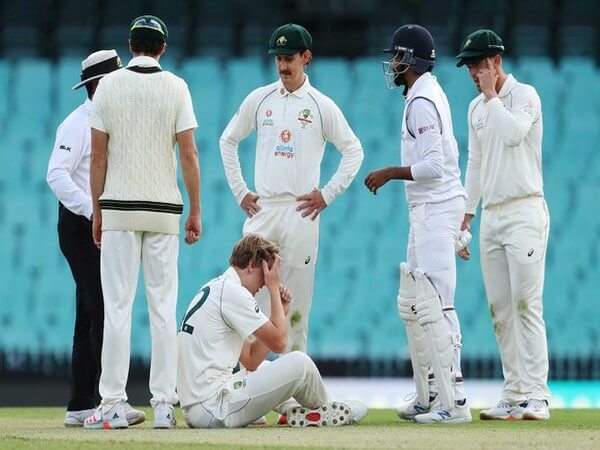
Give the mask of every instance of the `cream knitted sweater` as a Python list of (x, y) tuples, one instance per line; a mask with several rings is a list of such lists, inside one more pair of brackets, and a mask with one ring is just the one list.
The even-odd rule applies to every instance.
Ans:
[[(158, 232), (168, 234), (178, 234), (179, 218), (183, 208), (181, 195), (177, 183), (177, 164), (174, 148), (176, 141), (176, 133), (197, 127), (191, 104), (191, 98), (185, 82), (169, 72), (161, 71), (157, 63), (149, 57), (139, 57), (133, 59), (127, 68), (113, 72), (102, 79), (94, 96), (90, 119), (92, 128), (108, 133), (108, 159), (105, 185), (100, 201), (103, 217), (103, 230), (126, 230)], [(135, 67), (155, 67), (153, 73), (140, 73)]]

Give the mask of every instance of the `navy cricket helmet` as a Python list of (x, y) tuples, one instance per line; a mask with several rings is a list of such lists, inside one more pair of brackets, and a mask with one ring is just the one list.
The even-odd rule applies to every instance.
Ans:
[(386, 74), (391, 69), (393, 74), (397, 75), (406, 72), (409, 68), (417, 73), (422, 74), (432, 70), (435, 62), (435, 49), (433, 37), (427, 29), (417, 24), (407, 24), (396, 30), (393, 36), (389, 48), (382, 50), (386, 53), (391, 53), (393, 56), (389, 62), (392, 67), (386, 68)]

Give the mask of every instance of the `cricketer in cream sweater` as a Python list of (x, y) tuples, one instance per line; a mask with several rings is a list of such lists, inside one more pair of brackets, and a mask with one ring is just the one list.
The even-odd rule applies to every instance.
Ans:
[[(93, 129), (109, 134), (106, 179), (100, 202), (103, 230), (135, 230), (169, 234), (179, 234), (179, 219), (183, 209), (182, 197), (177, 184), (177, 163), (174, 147), (177, 133), (197, 128), (190, 94), (185, 81), (169, 72), (162, 71), (157, 61), (147, 56), (137, 56), (130, 61), (128, 68), (116, 72), (113, 77), (102, 80), (102, 88), (98, 89), (92, 110), (91, 120)], [(156, 68), (157, 73), (149, 74), (133, 72), (130, 67)]]
[[(286, 24), (276, 29), (271, 38), (269, 54), (275, 56), (275, 64), (280, 77), (277, 82), (258, 88), (248, 95), (224, 131), (220, 139), (221, 153), (228, 182), (235, 198), (248, 217), (243, 228), (243, 234), (254, 233), (280, 245), (283, 262), (282, 282), (288, 286), (295, 300), (293, 309), (288, 316), (289, 334), (287, 351), (306, 350), (308, 319), (311, 306), (319, 236), (319, 213), (345, 191), (356, 175), (363, 160), (362, 146), (335, 103), (312, 86), (304, 68), (311, 63), (312, 38), (305, 28), (295, 24)], [(238, 145), (254, 128), (257, 133), (254, 176), (256, 193), (250, 191), (242, 175), (238, 153)], [(333, 143), (342, 156), (338, 169), (324, 187), (320, 189), (320, 167), (327, 141)], [(258, 296), (262, 308), (268, 311), (269, 304), (263, 290)]]
[(177, 361), (176, 322), (176, 306), (178, 290), (177, 262), (179, 246), (179, 221), (183, 208), (181, 195), (177, 186), (175, 144), (178, 144), (183, 177), (189, 200), (190, 209), (185, 225), (185, 243), (192, 244), (200, 238), (201, 232), (199, 188), (200, 176), (194, 133), (197, 124), (193, 111), (191, 97), (185, 82), (171, 73), (163, 71), (158, 62), (166, 47), (167, 28), (156, 16), (140, 16), (132, 22), (130, 33), (130, 47), (133, 57), (126, 68), (114, 72), (103, 78), (96, 92), (91, 111), (92, 143), (91, 183), (93, 203), (93, 230), (95, 243), (101, 246), (101, 277), (105, 300), (105, 323), (100, 384), (101, 406), (100, 411), (84, 423), (85, 428), (119, 428), (127, 425), (122, 418), (130, 355), (131, 313), (137, 285), (140, 262), (143, 266), (152, 342), (150, 378), (151, 403), (154, 409), (154, 428), (174, 428), (175, 422), (172, 405), (179, 401), (175, 390)]
[[(543, 125), (540, 99), (534, 87), (519, 82), (511, 75), (504, 72), (502, 66), (503, 45), (499, 36), (491, 30), (478, 30), (466, 38), (461, 47), (458, 65), (467, 65), (469, 73), (481, 94), (472, 101), (468, 110), (469, 154), (466, 176), (467, 202), (466, 213), (462, 228), (469, 229), (481, 197), (482, 213), (480, 231), (480, 248), (483, 277), (491, 315), (500, 351), (505, 379), (500, 401), (492, 408), (481, 412), (481, 419), (547, 419), (549, 415), (547, 404), (549, 393), (547, 385), (548, 367), (547, 341), (543, 313), (542, 296), (549, 225), (549, 217), (543, 191), (541, 148)], [(466, 247), (458, 253), (464, 260), (470, 257)]]

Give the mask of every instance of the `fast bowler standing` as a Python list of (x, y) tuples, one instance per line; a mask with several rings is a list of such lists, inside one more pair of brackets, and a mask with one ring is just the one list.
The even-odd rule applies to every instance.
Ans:
[(130, 26), (129, 46), (133, 57), (125, 68), (107, 75), (99, 85), (91, 110), (92, 143), (91, 185), (94, 210), (93, 223), (94, 241), (101, 246), (101, 272), (105, 303), (105, 323), (100, 384), (101, 405), (97, 412), (85, 421), (85, 428), (127, 428), (127, 422), (123, 420), (130, 355), (131, 316), (141, 263), (144, 272), (152, 345), (149, 387), (152, 394), (150, 402), (154, 411), (154, 428), (175, 428), (174, 406), (178, 399), (176, 391), (176, 308), (178, 288), (177, 262), (179, 246), (179, 223), (183, 208), (182, 197), (177, 184), (176, 143), (179, 149), (182, 172), (190, 207), (185, 224), (185, 243), (197, 243), (202, 231), (200, 216), (200, 177), (194, 130), (197, 126), (189, 90), (184, 80), (161, 68), (159, 60), (166, 48), (167, 26), (158, 17), (145, 15), (134, 19)]
[[(243, 228), (243, 234), (254, 233), (280, 245), (283, 262), (282, 281), (290, 290), (294, 298), (294, 304), (288, 318), (289, 337), (286, 352), (294, 350), (306, 351), (308, 320), (312, 300), (315, 268), (318, 249), (320, 212), (345, 191), (356, 175), (363, 160), (363, 151), (359, 140), (334, 102), (312, 86), (304, 70), (312, 60), (312, 37), (304, 27), (296, 24), (286, 24), (276, 29), (270, 38), (268, 54), (273, 56), (281, 80), (255, 90), (248, 95), (222, 134), (220, 141), (221, 153), (228, 182), (237, 202), (248, 216)], [(254, 128), (257, 132), (255, 167), (256, 193), (250, 191), (242, 175), (238, 153), (238, 145)], [(320, 168), (326, 141), (331, 141), (342, 155), (338, 169), (326, 185), (320, 189)], [(268, 302), (262, 294), (261, 305), (268, 309)]]

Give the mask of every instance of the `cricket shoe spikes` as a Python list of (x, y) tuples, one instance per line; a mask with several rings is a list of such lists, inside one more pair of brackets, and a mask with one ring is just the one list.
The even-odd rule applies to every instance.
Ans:
[(365, 405), (356, 401), (337, 402), (333, 401), (314, 409), (299, 406), (293, 407), (287, 412), (287, 418), (288, 424), (292, 427), (309, 427), (313, 426), (317, 427), (336, 426), (355, 424), (361, 421), (367, 415), (367, 409)]

